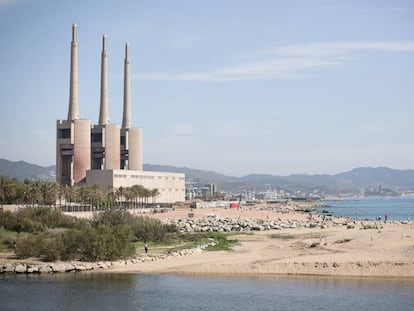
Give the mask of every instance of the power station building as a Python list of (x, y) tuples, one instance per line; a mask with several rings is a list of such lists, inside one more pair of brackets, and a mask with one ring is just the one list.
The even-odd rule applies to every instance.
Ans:
[(93, 185), (98, 185), (105, 189), (115, 189), (121, 187), (130, 187), (137, 184), (149, 189), (158, 189), (160, 194), (156, 202), (167, 203), (173, 203), (185, 200), (185, 175), (181, 173), (143, 171), (143, 129), (132, 127), (131, 112), (130, 70), (129, 45), (125, 44), (123, 116), (122, 126), (109, 123), (109, 117), (106, 36), (102, 38), (100, 110), (98, 124), (92, 125), (91, 120), (79, 118), (78, 90), (78, 57), (76, 31), (77, 27), (75, 23), (72, 28), (70, 79), (69, 110), (67, 120), (57, 120), (56, 147), (56, 179), (59, 184), (71, 186), (80, 184)]

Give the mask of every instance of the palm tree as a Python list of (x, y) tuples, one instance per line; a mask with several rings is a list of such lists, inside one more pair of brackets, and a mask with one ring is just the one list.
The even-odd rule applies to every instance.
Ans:
[(93, 206), (95, 205), (97, 209), (99, 209), (101, 200), (102, 200), (104, 194), (100, 186), (96, 184), (89, 188), (89, 192), (91, 204), (91, 206)]
[(39, 186), (42, 198), (41, 197), (42, 203), (42, 204), (50, 206), (56, 204), (56, 202), (58, 195), (58, 186), (56, 183), (50, 182), (42, 182), (44, 183), (39, 183)]
[[(124, 196), (125, 188), (121, 186), (122, 187), (119, 187), (116, 191), (116, 197), (122, 208), (123, 204), (122, 203), (124, 199)], [(119, 207), (119, 204), (118, 205)]]
[(143, 195), (143, 196), (145, 200), (145, 205), (149, 204), (148, 203), (148, 198), (151, 197), (151, 190), (144, 188)]
[[(144, 189), (145, 189), (142, 185), (136, 184), (131, 187), (135, 197), (135, 203), (138, 203), (139, 206), (140, 204), (140, 199), (144, 198), (143, 197)], [(136, 205), (138, 204), (134, 204)]]
[(151, 190), (150, 189), (152, 200), (153, 205), (156, 201), (156, 197), (160, 195), (160, 193), (158, 189), (156, 188), (155, 188)]
[(15, 180), (11, 180), (6, 177), (0, 176), (0, 208), (4, 203), (14, 201), (17, 190), (17, 185)]

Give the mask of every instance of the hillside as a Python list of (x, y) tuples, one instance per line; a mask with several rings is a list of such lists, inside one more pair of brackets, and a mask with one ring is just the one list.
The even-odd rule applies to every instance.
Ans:
[(3, 159), (0, 159), (0, 176), (5, 176), (11, 178), (15, 178), (19, 181), (24, 181), (25, 179), (34, 180), (40, 180), (44, 181), (48, 180), (55, 181), (55, 165), (51, 166), (45, 167), (34, 164), (28, 163), (24, 161), (11, 161)]
[[(269, 188), (274, 189), (278, 188), (288, 190), (311, 190), (316, 188), (330, 192), (339, 192), (365, 188), (403, 190), (410, 190), (414, 189), (414, 170), (399, 170), (383, 167), (371, 168), (373, 167), (364, 167), (358, 168), (345, 172), (333, 175), (315, 175), (299, 174), (286, 176), (282, 176), (261, 174), (252, 174), (241, 177), (234, 177), (228, 176), (212, 171), (208, 171), (183, 167), (168, 166), (164, 165), (144, 164), (144, 170), (149, 171), (155, 171), (176, 172), (185, 173), (187, 181), (191, 182), (197, 185), (202, 185), (208, 183), (215, 183), (220, 190), (237, 192), (241, 189), (252, 190), (264, 190)], [(0, 175), (18, 179), (20, 182), (25, 179), (38, 180), (55, 180), (55, 166), (44, 167), (22, 161), (16, 162), (0, 159)]]

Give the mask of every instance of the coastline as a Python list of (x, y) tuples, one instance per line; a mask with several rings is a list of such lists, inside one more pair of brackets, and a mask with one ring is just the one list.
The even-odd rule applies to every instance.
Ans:
[[(399, 237), (402, 227), (393, 225), (390, 229), (382, 229), (381, 233), (364, 230), (349, 232), (349, 229), (343, 228), (323, 232), (328, 235), (326, 237), (326, 245), (311, 247), (312, 243), (318, 243), (319, 237), (305, 238), (299, 237), (294, 239), (284, 240), (276, 239), (269, 236), (270, 232), (262, 232), (251, 235), (238, 235), (237, 239), (241, 242), (232, 251), (208, 252), (156, 262), (149, 262), (141, 264), (118, 267), (113, 267), (105, 271), (111, 273), (159, 273), (201, 275), (290, 275), (356, 277), (414, 278), (414, 243), (411, 237)], [(414, 233), (412, 228), (404, 228), (405, 234), (410, 234)], [(310, 231), (300, 230), (300, 234), (309, 234)], [(297, 234), (299, 230), (290, 230), (290, 234)], [(350, 242), (338, 242), (350, 239)], [(313, 231), (315, 235), (321, 232)], [(358, 239), (351, 238), (359, 235)], [(325, 244), (324, 237), (321, 244)], [(271, 232), (275, 235), (280, 232)]]
[[(323, 222), (324, 226), (310, 227), (300, 226), (286, 229), (243, 232), (236, 232), (231, 238), (239, 241), (231, 251), (206, 251), (201, 248), (196, 248), (163, 256), (155, 253), (150, 247), (149, 255), (138, 258), (107, 263), (96, 263), (97, 267), (89, 270), (93, 272), (116, 273), (175, 274), (198, 275), (249, 275), (253, 276), (280, 275), (347, 277), (414, 278), (414, 225), (412, 221), (408, 222), (391, 221), (387, 222), (364, 221), (364, 222), (338, 218), (331, 221)], [(217, 209), (202, 209), (193, 211), (194, 219), (200, 219), (209, 215), (239, 219), (244, 217), (266, 220), (295, 221), (299, 223), (308, 223), (307, 214), (293, 211), (278, 212), (266, 210), (227, 210)], [(186, 219), (190, 210), (175, 210), (167, 213), (149, 214), (144, 215), (167, 221), (171, 219)], [(65, 265), (73, 265), (73, 263), (58, 262), (61, 268)], [(316, 216), (314, 220), (322, 224), (322, 217)], [(69, 271), (82, 271), (79, 269), (72, 269)], [(8, 261), (18, 263), (18, 260)], [(45, 266), (46, 263), (37, 262)], [(3, 256), (0, 261), (5, 261)]]

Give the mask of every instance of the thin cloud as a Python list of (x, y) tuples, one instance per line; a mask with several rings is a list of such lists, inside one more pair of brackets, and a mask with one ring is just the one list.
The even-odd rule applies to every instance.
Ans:
[(313, 70), (328, 67), (343, 65), (357, 59), (357, 52), (371, 51), (386, 52), (414, 52), (414, 41), (374, 42), (360, 42), (338, 41), (340, 42), (320, 43), (312, 43), (296, 45), (280, 46), (252, 53), (248, 62), (234, 66), (220, 68), (202, 72), (166, 73), (147, 73), (134, 75), (134, 78), (150, 80), (204, 81), (209, 82), (238, 81), (243, 80), (274, 79), (302, 79), (311, 75)]

